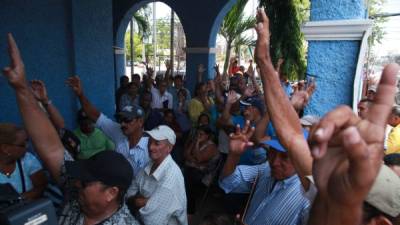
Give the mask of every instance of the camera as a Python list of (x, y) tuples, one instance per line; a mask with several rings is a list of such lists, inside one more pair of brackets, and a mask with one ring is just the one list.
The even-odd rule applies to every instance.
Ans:
[(11, 185), (12, 184), (6, 183), (8, 184), (0, 184), (0, 224), (3, 225), (52, 225), (57, 224), (57, 219), (54, 207), (52, 203), (49, 199), (40, 199), (33, 201), (24, 200), (15, 190)]

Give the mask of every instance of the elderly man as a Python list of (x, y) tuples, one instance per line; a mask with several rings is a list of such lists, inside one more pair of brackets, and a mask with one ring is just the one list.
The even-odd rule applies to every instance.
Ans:
[[(299, 176), (305, 190), (309, 190), (313, 185), (307, 177), (312, 174), (315, 176), (318, 193), (311, 212), (309, 224), (391, 224), (382, 222), (399, 216), (399, 207), (395, 210), (386, 210), (379, 207), (370, 198), (375, 198), (379, 202), (388, 202), (384, 196), (398, 196), (398, 188), (390, 189), (388, 195), (374, 195), (372, 191), (368, 193), (376, 177), (381, 170), (383, 150), (384, 128), (393, 100), (395, 89), (395, 76), (399, 69), (398, 65), (390, 65), (385, 68), (377, 94), (366, 119), (362, 119), (353, 114), (351, 109), (343, 106), (327, 114), (313, 131), (312, 140), (313, 145), (311, 150), (302, 134), (298, 116), (289, 103), (283, 90), (279, 87), (279, 78), (271, 62), (269, 40), (270, 36), (269, 29), (269, 20), (261, 8), (257, 15), (257, 22), (256, 29), (258, 37), (255, 53), (255, 57), (260, 68), (265, 98), (267, 105), (275, 107), (268, 107), (268, 111), (281, 143), (287, 150), (294, 167)], [(381, 214), (369, 213), (367, 209), (362, 210), (362, 205), (364, 201), (373, 206), (368, 208), (376, 211)], [(371, 216), (363, 221), (363, 216)], [(312, 156), (311, 151), (314, 157), (314, 163)], [(372, 136), (371, 131), (375, 132)]]
[(186, 196), (183, 176), (181, 171), (170, 155), (170, 153), (176, 141), (176, 137), (174, 131), (166, 125), (161, 125), (149, 131), (145, 132), (150, 136), (149, 147), (149, 153), (151, 161), (144, 169), (139, 172), (136, 178), (133, 182), (128, 192), (128, 201), (136, 211), (144, 224), (149, 225), (168, 225), (173, 225), (177, 224), (182, 225), (187, 224), (186, 200)]
[(66, 81), (73, 90), (77, 96), (87, 117), (96, 122), (96, 126), (106, 134), (114, 143), (116, 147), (115, 150), (125, 156), (132, 165), (134, 174), (135, 175), (148, 164), (149, 160), (147, 145), (148, 143), (148, 137), (144, 137), (143, 134), (144, 117), (145, 115), (143, 109), (139, 106), (134, 104), (132, 105), (126, 106), (119, 112), (116, 115), (117, 122), (114, 122), (105, 115), (99, 112), (90, 102), (85, 96), (83, 90), (79, 77), (75, 76), (70, 78)]
[[(68, 158), (56, 131), (50, 121), (37, 103), (26, 81), (25, 74), (24, 65), (13, 37), (9, 33), (8, 38), (9, 52), (11, 60), (11, 65), (3, 69), (3, 73), (7, 77), (9, 84), (14, 88), (19, 107), (26, 129), (32, 140), (36, 148), (37, 153), (54, 179), (68, 192), (70, 197), (63, 211), (63, 216), (59, 219), (59, 224), (90, 225), (98, 224), (109, 225), (129, 225), (138, 223), (130, 214), (128, 209), (123, 201), (125, 193), (132, 179), (132, 170), (127, 160), (121, 155), (113, 151), (104, 151), (96, 155), (87, 161), (77, 162), (65, 162), (63, 158)], [(71, 186), (66, 184), (73, 184), (65, 177), (66, 173), (77, 179), (76, 186), (79, 195), (74, 195)], [(105, 168), (104, 165), (112, 161), (112, 168)]]
[[(239, 161), (241, 154), (245, 151), (246, 147), (241, 140), (230, 139), (230, 151), (222, 172), (220, 186), (227, 192), (250, 192), (254, 184), (255, 189), (246, 215), (244, 215), (244, 223), (250, 225), (255, 224), (299, 224), (303, 221), (310, 203), (302, 194), (300, 181), (286, 151), (276, 138), (265, 142), (270, 147), (268, 151), (268, 163), (252, 166), (236, 166)], [(246, 129), (248, 129), (248, 123)]]

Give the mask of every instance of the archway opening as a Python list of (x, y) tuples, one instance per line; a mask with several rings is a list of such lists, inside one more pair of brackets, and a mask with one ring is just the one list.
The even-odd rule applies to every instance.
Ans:
[(154, 69), (156, 75), (163, 74), (166, 70), (166, 64), (170, 64), (174, 75), (178, 74), (185, 75), (186, 67), (186, 55), (185, 51), (186, 43), (186, 37), (180, 20), (176, 13), (167, 5), (161, 2), (152, 2), (140, 7), (137, 11), (133, 13), (131, 19), (126, 27), (124, 37), (123, 46), (125, 54), (125, 74), (129, 77), (134, 74), (138, 74), (142, 76), (146, 71), (146, 65)]

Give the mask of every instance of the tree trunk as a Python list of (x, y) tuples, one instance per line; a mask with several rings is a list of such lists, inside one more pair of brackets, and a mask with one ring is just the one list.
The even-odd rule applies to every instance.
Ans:
[(224, 67), (223, 74), (227, 74), (230, 61), (230, 56), (232, 45), (232, 41), (228, 40), (227, 42), (227, 46), (226, 50), (225, 57)]

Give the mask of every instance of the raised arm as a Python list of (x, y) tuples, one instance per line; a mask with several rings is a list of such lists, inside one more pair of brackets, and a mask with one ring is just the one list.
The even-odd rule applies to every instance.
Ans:
[(378, 174), (382, 167), (383, 147), (385, 128), (394, 100), (396, 77), (400, 67), (394, 63), (385, 67), (376, 96), (371, 106), (368, 114), (368, 118), (364, 119), (359, 118), (348, 106), (341, 106), (326, 115), (319, 123), (313, 131), (310, 138), (312, 144), (312, 152), (314, 159), (313, 174), (318, 190), (318, 194), (313, 205), (310, 216), (309, 224), (339, 224), (343, 225), (352, 224), (360, 224), (362, 216), (362, 205)]
[(235, 133), (230, 135), (229, 150), (228, 156), (225, 162), (220, 178), (222, 179), (230, 175), (234, 172), (242, 154), (243, 154), (247, 147), (252, 146), (254, 144), (250, 141), (250, 137), (253, 135), (254, 131), (254, 127), (250, 127), (250, 123), (251, 122), (247, 121), (245, 126), (241, 131), (240, 127), (236, 127), (236, 131)]
[(53, 125), (55, 126), (56, 130), (57, 130), (61, 129), (65, 127), (65, 124), (64, 119), (58, 110), (49, 98), (48, 99), (47, 91), (46, 87), (43, 81), (39, 80), (33, 80), (30, 82), (32, 91), (35, 97), (42, 105), (46, 110)]
[(26, 80), (24, 65), (17, 46), (11, 34), (8, 34), (8, 49), (11, 62), (9, 66), (3, 69), (3, 73), (7, 78), (9, 83), (15, 91), (17, 101), (26, 130), (31, 138), (37, 152), (44, 164), (50, 172), (54, 179), (59, 180), (61, 168), (63, 161), (64, 148), (55, 129), (43, 111), (39, 106)]
[(199, 64), (197, 70), (198, 68), (197, 73), (198, 71), (197, 78), (197, 82), (200, 83), (203, 81), (203, 75), (206, 70), (203, 64)]
[(281, 87), (279, 75), (274, 68), (269, 51), (270, 47), (270, 42), (269, 21), (263, 9), (259, 9), (257, 15), (257, 20), (256, 29), (258, 37), (256, 44), (255, 58), (260, 69), (260, 75), (263, 83), (264, 97), (267, 105), (272, 107), (267, 108), (278, 137), (283, 146), (287, 149), (290, 157), (305, 189), (308, 190), (309, 183), (305, 177), (306, 176), (311, 174), (312, 163), (312, 159), (308, 145), (303, 135), (298, 115), (292, 106), (284, 91)]
[(99, 118), (100, 114), (100, 112), (96, 109), (94, 105), (93, 106), (89, 100), (88, 100), (84, 94), (80, 79), (78, 76), (73, 76), (69, 78), (68, 78), (66, 82), (72, 89), (76, 95), (78, 97), (82, 107), (85, 112), (91, 120), (95, 121)]
[(262, 117), (261, 120), (256, 123), (255, 132), (253, 138), (255, 143), (258, 144), (262, 142), (270, 139), (270, 137), (265, 134), (266, 129), (267, 129), (270, 118), (267, 110)]

